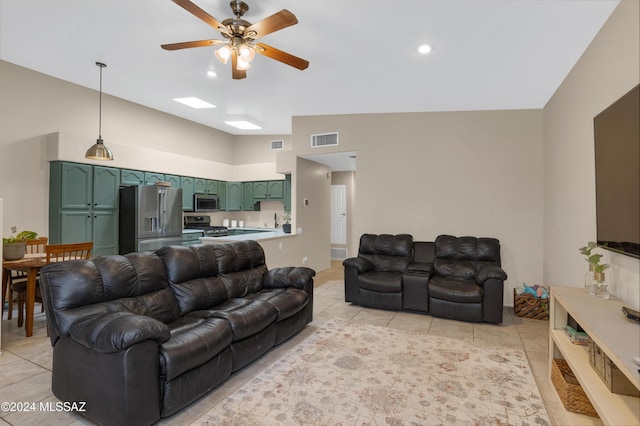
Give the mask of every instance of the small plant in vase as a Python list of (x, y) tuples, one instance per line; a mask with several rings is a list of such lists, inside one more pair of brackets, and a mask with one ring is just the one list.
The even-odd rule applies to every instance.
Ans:
[(606, 280), (604, 271), (609, 268), (609, 264), (600, 264), (598, 258), (598, 262), (593, 265), (593, 270), (594, 280), (591, 286), (590, 294), (600, 298), (607, 299), (610, 297), (609, 286)]
[(282, 226), (284, 234), (285, 233), (291, 233), (291, 223), (290, 225), (291, 217), (290, 212), (286, 211), (285, 211), (282, 217), (283, 221), (284, 222)]
[(589, 271), (585, 275), (584, 285), (587, 292), (591, 292), (591, 286), (594, 280), (594, 265), (599, 263), (602, 256), (601, 254), (592, 254), (592, 252), (597, 246), (596, 242), (590, 241), (587, 245), (579, 249), (580, 253), (584, 255), (586, 260), (589, 265)]
[(33, 231), (22, 231), (14, 237), (3, 238), (3, 259), (8, 261), (21, 259), (25, 256), (26, 250), (26, 241), (34, 239), (38, 237), (37, 233)]

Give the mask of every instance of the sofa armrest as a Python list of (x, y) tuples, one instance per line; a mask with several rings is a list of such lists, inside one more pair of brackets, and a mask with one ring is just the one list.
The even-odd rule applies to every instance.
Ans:
[(161, 344), (170, 339), (170, 329), (163, 323), (150, 317), (121, 311), (87, 316), (77, 321), (71, 326), (69, 332), (72, 339), (78, 343), (92, 350), (103, 353), (112, 353), (119, 352), (137, 343), (148, 340), (154, 340)]
[(485, 282), (490, 279), (497, 279), (495, 280), (503, 281), (507, 279), (507, 274), (503, 269), (496, 265), (488, 265), (480, 268), (476, 274), (475, 278), (477, 283), (481, 285)]
[(374, 270), (375, 266), (372, 262), (367, 259), (359, 257), (355, 257), (353, 258), (349, 258), (343, 261), (343, 267), (351, 267), (355, 269), (360, 273), (368, 272)]
[(315, 272), (313, 269), (305, 267), (283, 267), (270, 270), (263, 276), (263, 288), (279, 288), (294, 287), (304, 289), (309, 281), (315, 276)]
[(407, 267), (406, 273), (407, 272), (427, 274), (431, 274), (431, 273), (433, 269), (433, 264), (431, 263), (419, 262), (411, 262)]

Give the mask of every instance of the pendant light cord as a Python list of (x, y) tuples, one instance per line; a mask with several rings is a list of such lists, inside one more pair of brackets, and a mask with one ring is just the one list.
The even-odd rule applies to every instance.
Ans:
[(102, 71), (105, 66), (106, 68), (106, 64), (100, 62), (96, 62), (96, 65), (99, 66), (100, 70), (100, 74), (99, 93), (99, 142), (102, 142), (101, 133), (101, 119), (102, 115), (101, 111), (102, 101)]

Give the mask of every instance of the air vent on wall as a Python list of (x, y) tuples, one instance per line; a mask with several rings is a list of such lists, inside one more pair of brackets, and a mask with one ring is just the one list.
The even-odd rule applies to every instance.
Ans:
[(274, 140), (270, 142), (270, 149), (273, 150), (283, 150), (284, 145), (284, 141), (282, 140)]
[(311, 135), (311, 147), (338, 146), (338, 132), (332, 132), (334, 133), (315, 134)]

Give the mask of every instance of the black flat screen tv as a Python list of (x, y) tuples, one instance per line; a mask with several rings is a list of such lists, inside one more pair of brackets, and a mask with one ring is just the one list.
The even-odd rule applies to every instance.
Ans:
[(639, 86), (636, 86), (594, 118), (596, 201), (597, 243), (602, 247), (613, 251), (640, 258), (640, 107)]

